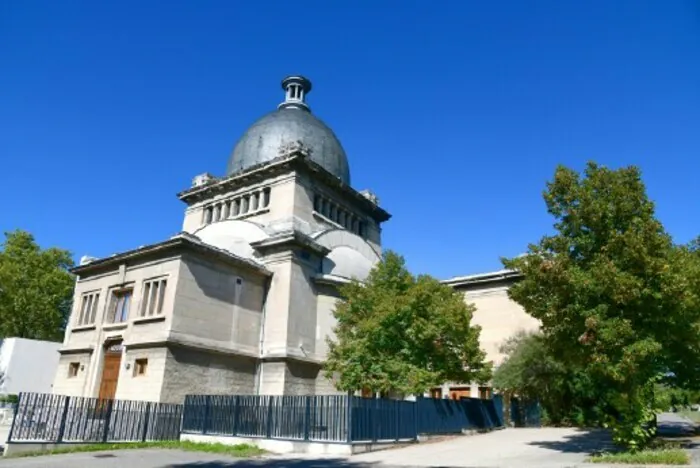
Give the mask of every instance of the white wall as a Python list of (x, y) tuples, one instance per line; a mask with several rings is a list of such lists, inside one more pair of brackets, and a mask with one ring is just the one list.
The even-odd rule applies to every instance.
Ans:
[(0, 370), (4, 375), (4, 380), (0, 387), (0, 393), (15, 394), (22, 392), (29, 392), (50, 393), (59, 360), (58, 350), (61, 346), (61, 343), (15, 338), (8, 338), (2, 341), (0, 349)]

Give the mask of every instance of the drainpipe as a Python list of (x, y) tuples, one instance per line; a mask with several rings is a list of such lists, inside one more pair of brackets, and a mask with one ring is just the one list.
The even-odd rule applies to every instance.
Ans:
[(273, 277), (269, 277), (265, 282), (263, 288), (263, 301), (261, 315), (260, 337), (259, 344), (259, 358), (257, 364), (257, 370), (256, 395), (260, 395), (261, 388), (262, 384), (263, 370), (262, 360), (264, 339), (265, 335), (265, 328), (266, 312), (268, 299), (268, 295), (270, 288), (270, 284)]

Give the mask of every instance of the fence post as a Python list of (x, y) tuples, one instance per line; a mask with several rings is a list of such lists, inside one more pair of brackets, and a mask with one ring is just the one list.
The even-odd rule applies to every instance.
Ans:
[(400, 401), (395, 399), (394, 404), (395, 412), (396, 432), (396, 436), (395, 440), (398, 441), (400, 437), (400, 409), (401, 411), (400, 405)]
[(206, 394), (205, 398), (205, 402), (204, 415), (203, 421), (202, 434), (207, 434), (207, 432), (209, 424), (210, 402), (211, 396)]
[(70, 397), (68, 395), (65, 399), (64, 407), (62, 413), (59, 429), (57, 440), (57, 443), (61, 443), (63, 439), (64, 435), (67, 416), (70, 401)]
[(422, 395), (417, 395), (413, 406), (414, 426), (414, 437), (417, 441), (418, 437), (418, 426), (419, 428), (418, 419), (419, 412), (418, 409), (418, 405), (422, 398)]
[(106, 411), (102, 441), (104, 443), (106, 443), (108, 438), (109, 429), (111, 421), (112, 409), (114, 400), (110, 399), (107, 402), (107, 407)]
[(272, 432), (273, 407), (273, 402), (274, 396), (269, 396), (268, 399), (268, 404), (267, 425), (267, 430), (266, 434), (268, 439), (271, 438)]
[(141, 438), (142, 442), (146, 442), (148, 430), (150, 411), (151, 404), (152, 403), (148, 402), (146, 404), (146, 408), (144, 418), (144, 423), (142, 431), (142, 436)]
[(346, 432), (347, 442), (350, 443), (352, 442), (352, 426), (353, 406), (352, 408), (353, 398), (351, 392), (348, 392), (345, 398), (346, 400), (345, 404), (346, 410)]
[(7, 442), (12, 442), (13, 433), (15, 428), (15, 424), (18, 418), (21, 404), (22, 402), (23, 392), (20, 392), (18, 396), (18, 400), (15, 406), (13, 414), (13, 420), (12, 420)]
[(311, 399), (314, 397), (309, 396), (305, 396), (305, 413), (304, 422), (305, 420), (304, 429), (304, 440), (308, 441), (310, 434), (310, 427), (311, 405)]

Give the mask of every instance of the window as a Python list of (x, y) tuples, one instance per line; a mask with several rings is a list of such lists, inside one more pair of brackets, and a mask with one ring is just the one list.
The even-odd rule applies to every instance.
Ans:
[(165, 278), (149, 281), (144, 284), (143, 293), (141, 301), (141, 306), (140, 317), (148, 317), (161, 314), (162, 313), (167, 281)]
[(269, 205), (270, 199), (270, 190), (271, 189), (267, 188), (263, 190), (262, 195), (262, 207), (266, 209)]
[(212, 222), (213, 212), (213, 207), (209, 207), (205, 208), (204, 213), (204, 224), (209, 224)]
[(137, 359), (135, 360), (134, 371), (134, 376), (141, 376), (145, 375), (147, 370), (148, 364), (148, 359), (144, 358), (140, 358), (142, 359)]
[(240, 199), (236, 199), (233, 201), (232, 208), (232, 216), (236, 216), (239, 215), (240, 211)]
[(90, 325), (95, 323), (96, 315), (100, 292), (94, 291), (82, 294), (77, 324), (77, 326), (81, 326)]
[(479, 387), (479, 398), (482, 399), (490, 399), (492, 396), (492, 389), (489, 387)]
[(72, 378), (77, 377), (80, 367), (80, 363), (76, 362), (73, 362), (69, 364), (68, 371), (68, 378)]
[(121, 323), (127, 321), (129, 309), (131, 302), (133, 289), (117, 289), (112, 291), (109, 308), (107, 316), (108, 323)]

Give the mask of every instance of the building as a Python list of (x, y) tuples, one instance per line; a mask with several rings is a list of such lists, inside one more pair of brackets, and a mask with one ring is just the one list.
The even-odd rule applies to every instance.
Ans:
[(77, 268), (73, 310), (60, 353), (53, 392), (67, 395), (179, 402), (189, 393), (325, 394), (335, 392), (331, 383), (324, 378), (320, 368), (327, 351), (325, 339), (333, 327), (332, 310), (337, 297), (336, 286), (354, 278), (363, 279), (381, 256), (381, 224), (391, 218), (370, 191), (360, 192), (351, 187), (348, 159), (335, 133), (312, 113), (306, 101), (312, 83), (301, 76), (284, 78), (285, 99), (277, 108), (254, 123), (237, 142), (229, 158), (225, 176), (218, 178), (205, 173), (194, 178), (192, 186), (177, 195), (185, 205), (182, 232), (167, 240), (101, 259), (85, 258)]
[[(381, 224), (391, 218), (371, 191), (358, 191), (351, 187), (348, 159), (335, 133), (312, 113), (306, 101), (312, 83), (296, 75), (282, 80), (285, 98), (278, 108), (255, 122), (237, 142), (229, 158), (225, 176), (218, 178), (207, 173), (196, 176), (190, 187), (177, 195), (185, 205), (182, 232), (167, 240), (101, 259), (84, 258), (78, 267), (72, 316), (67, 328), (54, 385), (54, 393), (82, 396), (178, 402), (191, 393), (329, 394), (336, 391), (320, 370), (327, 352), (325, 339), (335, 323), (332, 314), (339, 286), (351, 278), (364, 279), (381, 254)], [(507, 288), (518, 276), (508, 271), (450, 279), (444, 282), (465, 293), (465, 299), (478, 305), (474, 320), (482, 326), (482, 344), (490, 360), (499, 363), (498, 346), (519, 329), (536, 327), (536, 323), (506, 296)], [(488, 396), (490, 390), (473, 385), (447, 384), (433, 392), (446, 396)]]
[(16, 395), (22, 392), (50, 393), (59, 358), (58, 350), (61, 346), (61, 343), (20, 338), (0, 339), (0, 395)]
[[(451, 286), (464, 294), (465, 301), (472, 304), (476, 307), (472, 320), (474, 324), (481, 326), (480, 341), (481, 347), (485, 351), (487, 360), (493, 363), (494, 367), (498, 367), (506, 357), (500, 351), (502, 344), (509, 338), (521, 331), (531, 332), (539, 329), (539, 321), (527, 314), (521, 306), (510, 299), (507, 294), (509, 288), (521, 278), (521, 274), (511, 270), (503, 270), (493, 272), (452, 278), (442, 282)], [(492, 395), (492, 389), (487, 386), (480, 386), (476, 383), (467, 384), (453, 383), (449, 382), (440, 387), (433, 389), (431, 393), (435, 397), (445, 397), (458, 398), (464, 396), (487, 398)]]

